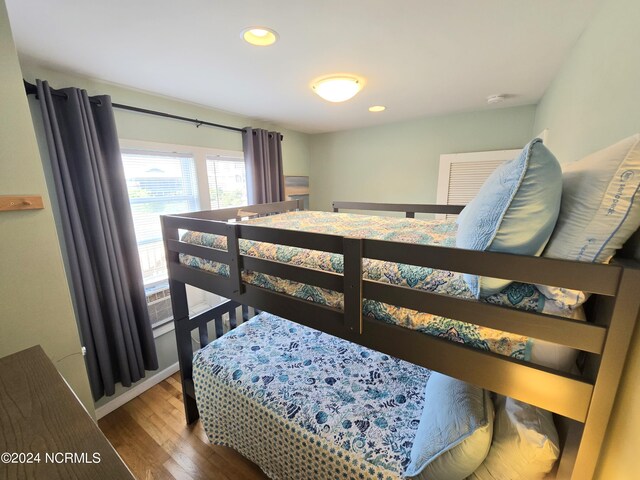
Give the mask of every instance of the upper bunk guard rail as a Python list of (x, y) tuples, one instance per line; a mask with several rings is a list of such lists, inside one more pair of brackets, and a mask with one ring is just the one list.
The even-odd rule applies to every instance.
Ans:
[(456, 215), (460, 213), (465, 206), (460, 205), (424, 204), (398, 204), (382, 203), (362, 202), (334, 201), (332, 203), (333, 211), (337, 213), (341, 209), (346, 209), (376, 211), (403, 212), (407, 218), (415, 218), (415, 213), (443, 214)]
[(228, 208), (215, 210), (208, 210), (188, 213), (183, 215), (176, 215), (173, 217), (192, 218), (227, 222), (231, 220), (238, 221), (249, 218), (291, 211), (302, 210), (304, 206), (304, 200), (301, 199), (297, 200), (293, 200), (255, 205)]
[[(640, 271), (636, 263), (603, 265), (489, 252), (472, 251), (443, 247), (354, 238), (281, 229), (237, 222), (238, 212), (252, 211), (258, 215), (269, 215), (283, 208), (287, 211), (300, 207), (284, 203), (227, 210), (223, 213), (207, 212), (161, 217), (172, 293), (176, 323), (188, 325), (189, 316), (183, 291), (186, 283), (386, 353), (540, 407), (585, 424), (581, 445), (576, 457), (576, 467), (567, 479), (590, 478), (597, 456), (611, 410), (640, 305), (637, 288), (640, 283)], [(362, 264), (370, 259), (406, 264), (580, 290), (597, 294), (595, 321), (588, 323), (551, 315), (527, 311), (364, 279)], [(590, 353), (598, 359), (593, 372), (579, 377), (424, 334), (417, 331), (385, 323), (362, 315), (363, 299), (378, 301), (551, 342)], [(343, 254), (344, 275), (253, 257), (239, 253), (242, 239)], [(339, 309), (265, 289), (242, 280), (242, 270), (259, 272), (344, 293), (344, 309)], [(182, 229), (226, 235), (228, 250), (198, 249), (180, 241), (178, 233)], [(186, 266), (178, 262), (181, 252), (229, 264), (229, 277)]]

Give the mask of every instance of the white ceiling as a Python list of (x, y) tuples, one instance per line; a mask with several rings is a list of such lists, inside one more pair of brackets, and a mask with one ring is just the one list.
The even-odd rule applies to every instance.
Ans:
[[(19, 53), (56, 68), (280, 124), (304, 132), (326, 132), (391, 122), (415, 117), (488, 108), (485, 99), (488, 94), (505, 93), (514, 96), (501, 106), (537, 103), (588, 22), (599, 0), (231, 0), (6, 0)], [(352, 101), (333, 105), (318, 98), (308, 86), (318, 76), (337, 72), (352, 73), (366, 77), (366, 87)], [(241, 30), (252, 25), (269, 26), (278, 32), (281, 40), (271, 47), (253, 47), (241, 41)], [(386, 112), (374, 114), (366, 110), (373, 104), (387, 105)]]

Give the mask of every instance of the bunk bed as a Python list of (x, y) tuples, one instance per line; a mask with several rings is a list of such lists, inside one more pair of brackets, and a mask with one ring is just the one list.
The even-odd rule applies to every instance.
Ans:
[[(249, 306), (334, 336), (539, 407), (555, 413), (563, 447), (555, 478), (580, 480), (593, 476), (640, 307), (637, 289), (640, 284), (640, 269), (636, 260), (619, 257), (609, 264), (595, 264), (452, 248), (284, 229), (245, 222), (249, 220), (303, 210), (299, 200), (162, 217), (186, 418), (189, 424), (198, 418), (193, 377), (193, 331), (197, 331), (200, 349), (210, 343), (210, 332), (222, 337), (224, 316), (232, 330), (238, 323), (236, 311), (241, 310), (244, 321), (249, 318)], [(363, 258), (452, 272), (462, 272), (530, 284), (549, 285), (592, 293), (587, 306), (588, 322), (433, 292), (363, 278)], [(568, 373), (490, 351), (482, 350), (363, 315), (363, 301), (373, 301), (437, 315), (496, 330), (538, 339), (582, 352), (580, 374)], [(344, 271), (340, 274), (248, 255), (239, 246), (246, 240), (342, 255)], [(246, 270), (342, 293), (343, 309), (265, 288), (245, 278)], [(458, 214), (463, 207), (436, 205), (405, 205), (334, 202), (334, 212), (344, 209), (404, 212), (407, 218), (414, 218), (416, 213)], [(211, 292), (229, 300), (203, 313), (190, 317), (186, 291), (186, 284)], [(226, 250), (183, 241), (180, 231), (200, 232), (225, 238)], [(223, 274), (184, 264), (185, 255), (228, 266)]]

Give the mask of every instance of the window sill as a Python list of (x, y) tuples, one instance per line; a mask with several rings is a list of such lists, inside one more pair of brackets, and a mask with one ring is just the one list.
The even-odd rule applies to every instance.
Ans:
[[(174, 330), (175, 326), (172, 316), (168, 318), (158, 322), (152, 326), (153, 334), (154, 339), (166, 334)], [(189, 309), (190, 316), (198, 315), (199, 314), (214, 307), (216, 305), (210, 305), (206, 303), (200, 303), (193, 306)]]
[(175, 326), (172, 318), (170, 318), (165, 321), (157, 323), (156, 325), (152, 327), (153, 331), (153, 335), (154, 339), (164, 335), (174, 330)]

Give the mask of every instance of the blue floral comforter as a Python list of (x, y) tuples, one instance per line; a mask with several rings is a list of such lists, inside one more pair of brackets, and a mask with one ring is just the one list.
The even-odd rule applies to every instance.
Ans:
[(354, 479), (372, 479), (391, 480), (401, 478), (407, 464), (423, 407), (424, 390), (430, 374), (429, 370), (266, 313), (261, 313), (196, 353), (192, 364), (198, 408), (205, 430), (211, 442), (232, 447), (259, 465), (271, 478), (287, 480)]
[[(452, 221), (411, 219), (310, 211), (300, 211), (253, 219), (246, 223), (278, 228), (402, 242), (454, 247), (457, 225)], [(530, 360), (531, 339), (523, 336), (511, 334), (434, 315), (365, 299), (363, 306), (364, 315), (478, 348), (524, 360)], [(473, 297), (460, 273), (368, 259), (363, 260), (363, 275), (366, 279), (466, 298)], [(343, 273), (343, 255), (252, 241), (240, 240), (241, 254), (337, 273)], [(344, 296), (340, 293), (256, 272), (245, 271), (242, 276), (244, 281), (272, 290), (342, 309)], [(514, 283), (484, 301), (534, 311), (542, 311), (545, 305), (544, 298), (533, 285)], [(183, 241), (219, 249), (226, 250), (226, 237), (198, 232), (187, 232), (183, 237)], [(181, 253), (180, 260), (183, 264), (228, 277), (228, 266)]]

